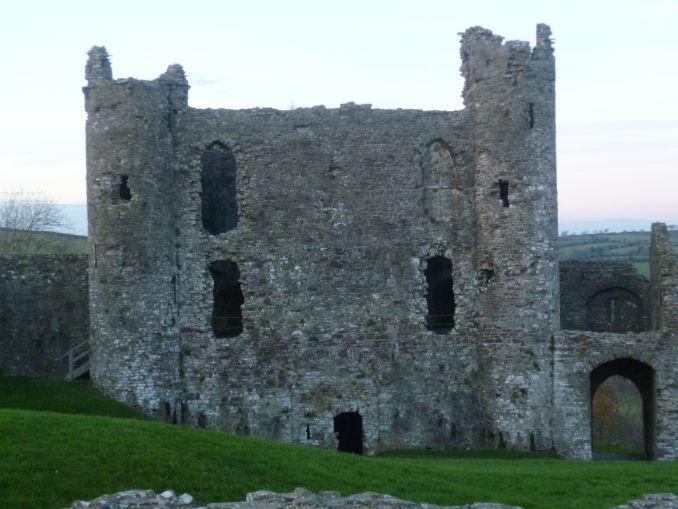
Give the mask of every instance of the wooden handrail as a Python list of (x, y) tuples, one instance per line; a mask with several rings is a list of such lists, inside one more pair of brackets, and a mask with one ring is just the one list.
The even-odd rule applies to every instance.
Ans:
[(72, 354), (74, 351), (85, 345), (89, 345), (89, 340), (86, 340), (72, 348), (65, 354), (61, 357), (65, 357)]
[[(68, 356), (69, 364), (69, 370), (66, 379), (70, 381), (74, 379), (74, 371), (80, 368), (89, 363), (89, 359), (81, 364), (76, 368), (74, 363), (86, 357), (89, 357), (91, 350), (89, 346), (89, 341), (85, 339), (85, 341), (77, 345), (69, 350), (63, 357)], [(75, 356), (75, 352), (82, 349), (83, 347), (86, 347), (86, 349)]]

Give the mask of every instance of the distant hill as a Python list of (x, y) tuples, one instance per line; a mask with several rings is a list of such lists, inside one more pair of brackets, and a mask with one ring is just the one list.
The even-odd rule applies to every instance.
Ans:
[[(53, 254), (88, 254), (86, 236), (54, 232), (40, 232), (35, 234), (41, 242), (36, 243), (44, 247), (36, 248), (33, 246), (29, 246), (28, 253)], [(0, 228), (0, 254), (11, 254), (13, 253), (3, 252), (2, 247), (6, 243), (2, 242), (3, 238), (11, 234), (11, 230)]]
[[(604, 260), (623, 261), (632, 263), (640, 273), (649, 278), (649, 260), (650, 232), (645, 231), (637, 232), (607, 233), (597, 233), (573, 235), (560, 235), (559, 240), (559, 260)], [(40, 233), (54, 238), (49, 249), (41, 252), (48, 254), (87, 254), (87, 236), (52, 232)], [(669, 235), (675, 252), (678, 256), (678, 231), (670, 231)], [(0, 228), (0, 236), (7, 233)]]
[(559, 233), (584, 234), (599, 231), (613, 232), (617, 233), (621, 232), (650, 231), (652, 223), (658, 221), (671, 225), (678, 224), (678, 217), (669, 217), (657, 218), (654, 220), (629, 218), (607, 219), (583, 219), (577, 218), (559, 217), (558, 222)]
[[(639, 272), (649, 278), (649, 262), (650, 232), (643, 231), (639, 232), (607, 233), (594, 233), (590, 234), (559, 236), (559, 248), (560, 260), (605, 260), (631, 262)], [(670, 231), (669, 234), (675, 252), (678, 256), (678, 231)]]

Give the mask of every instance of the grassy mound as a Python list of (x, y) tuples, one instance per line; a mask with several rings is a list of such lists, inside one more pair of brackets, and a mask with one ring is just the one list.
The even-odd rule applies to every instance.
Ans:
[(645, 456), (645, 452), (641, 450), (634, 449), (616, 444), (608, 444), (604, 443), (594, 442), (592, 445), (592, 449), (594, 453), (617, 454), (617, 455), (632, 456), (642, 458)]
[(401, 498), (445, 505), (463, 504), (475, 501), (491, 501), (520, 505), (526, 508), (605, 508), (647, 493), (675, 490), (678, 467), (676, 462), (596, 462), (554, 461), (550, 459), (521, 460), (459, 459), (417, 459), (378, 457), (370, 458), (191, 428), (138, 420), (17, 410), (0, 410), (0, 507), (65, 507), (76, 499), (90, 499), (102, 494), (135, 488), (149, 488), (158, 492), (168, 489), (190, 493), (204, 502), (242, 500), (247, 492), (262, 489), (289, 491), (300, 485), (313, 490), (340, 490), (344, 495), (366, 491), (387, 493)]
[[(604, 509), (647, 493), (676, 491), (678, 462), (588, 462), (555, 460), (552, 456), (506, 451), (392, 451), (376, 457), (366, 457), (158, 423), (88, 388), (85, 384), (53, 382), (23, 378), (0, 378), (0, 427), (0, 508), (64, 508), (77, 499), (91, 499), (100, 495), (135, 488), (187, 492), (204, 502), (243, 500), (247, 492), (259, 490), (290, 491), (299, 485), (315, 491), (338, 490), (344, 495), (368, 491), (386, 493), (408, 500), (446, 505), (459, 505), (481, 500), (522, 506), (528, 509), (549, 508)], [(21, 406), (48, 411), (20, 410)]]
[(0, 377), (0, 408), (48, 411), (71, 414), (93, 415), (150, 420), (147, 416), (96, 391), (91, 389), (88, 382), (84, 381), (67, 382), (56, 380), (31, 377)]

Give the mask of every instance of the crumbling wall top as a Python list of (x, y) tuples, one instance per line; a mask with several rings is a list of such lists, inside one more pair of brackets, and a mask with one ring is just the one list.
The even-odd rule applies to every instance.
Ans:
[(178, 85), (183, 85), (187, 86), (188, 83), (185, 72), (183, 68), (180, 64), (173, 64), (168, 67), (166, 72), (160, 75), (159, 79), (163, 81)]
[[(553, 51), (550, 25), (539, 23), (536, 28), (536, 45), (531, 51), (529, 42), (523, 41), (504, 41), (503, 37), (496, 35), (490, 30), (478, 26), (472, 27), (459, 34), (462, 36), (460, 49), (462, 65), (460, 71), (465, 80), (462, 96), (466, 106), (473, 104), (472, 92), (473, 84), (496, 77), (513, 78), (516, 70), (524, 70), (531, 66), (532, 61), (550, 61), (552, 67)], [(541, 66), (537, 66), (545, 73), (543, 77), (554, 80), (553, 72)], [(506, 69), (499, 68), (503, 61)]]
[(103, 46), (93, 46), (88, 53), (88, 60), (86, 65), (85, 76), (89, 86), (94, 86), (100, 84), (104, 81), (108, 80), (112, 80), (112, 70), (107, 49)]

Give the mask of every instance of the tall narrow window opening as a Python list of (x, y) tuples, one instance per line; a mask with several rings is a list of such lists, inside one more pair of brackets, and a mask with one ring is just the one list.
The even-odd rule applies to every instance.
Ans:
[(502, 201), (503, 205), (503, 207), (509, 207), (509, 181), (499, 180), (500, 196), (499, 196)]
[(236, 195), (236, 186), (237, 170), (236, 161), (232, 151), (220, 144), (215, 143), (203, 151), (201, 159), (201, 183), (202, 187), (201, 198), (202, 226), (211, 234), (216, 235), (233, 230), (237, 225), (239, 219)]
[(119, 186), (119, 195), (120, 199), (128, 201), (131, 200), (131, 191), (128, 185), (128, 176), (122, 174), (121, 178), (121, 182)]
[(533, 129), (534, 127), (534, 103), (529, 103), (528, 111), (530, 128)]
[(220, 338), (234, 337), (240, 335), (243, 331), (241, 307), (244, 302), (244, 298), (239, 281), (240, 276), (237, 264), (231, 261), (215, 261), (210, 265), (209, 269), (214, 281), (213, 296), (214, 300), (211, 324), (215, 337)]
[(357, 412), (343, 412), (334, 417), (334, 430), (337, 434), (338, 442), (338, 451), (342, 452), (346, 452), (363, 455), (363, 439), (362, 416)]
[(455, 323), (454, 319), (455, 303), (453, 288), (452, 271), (452, 264), (450, 260), (442, 256), (435, 256), (427, 260), (427, 266), (424, 272), (428, 288), (426, 296), (428, 308), (428, 313), (426, 317), (426, 329), (439, 333), (446, 333), (454, 327)]
[(616, 299), (614, 298), (610, 298), (609, 301), (609, 321), (612, 325), (615, 321), (615, 303)]

